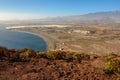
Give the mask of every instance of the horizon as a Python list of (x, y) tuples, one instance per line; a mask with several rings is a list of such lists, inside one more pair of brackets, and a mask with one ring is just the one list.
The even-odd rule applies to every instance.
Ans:
[(73, 0), (75, 1), (69, 0), (19, 0), (21, 1), (15, 0), (1, 0), (0, 3), (0, 20), (24, 20), (35, 19), (39, 19), (51, 17), (66, 16), (77, 15), (81, 15), (91, 13), (101, 12), (114, 11), (120, 10), (120, 4), (119, 6), (120, 1), (118, 0), (105, 0), (107, 1), (102, 0), (98, 1), (99, 0), (90, 0), (92, 1), (86, 0)]

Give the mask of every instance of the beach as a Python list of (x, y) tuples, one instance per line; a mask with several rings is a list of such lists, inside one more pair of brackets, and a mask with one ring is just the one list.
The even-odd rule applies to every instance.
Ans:
[(56, 46), (57, 40), (51, 37), (47, 34), (41, 31), (34, 30), (34, 28), (32, 29), (27, 28), (23, 27), (22, 28), (18, 27), (20, 28), (16, 27), (18, 28), (14, 28), (10, 27), (12, 28), (6, 28), (6, 29), (15, 31), (27, 33), (39, 36), (41, 38), (45, 40), (43, 41), (45, 41), (47, 45), (47, 49), (48, 51), (51, 50), (55, 50), (56, 48)]

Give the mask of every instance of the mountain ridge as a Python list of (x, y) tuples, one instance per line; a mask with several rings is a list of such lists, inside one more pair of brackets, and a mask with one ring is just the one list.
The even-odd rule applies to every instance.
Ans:
[(16, 24), (113, 24), (120, 23), (120, 10), (115, 10), (117, 11), (106, 11), (100, 12), (90, 13), (82, 15), (76, 15), (66, 16), (52, 17), (41, 19), (24, 20), (20, 20), (6, 21), (1, 21), (1, 23)]
[(54, 22), (55, 20), (55, 22), (59, 21), (60, 23), (60, 21), (64, 23), (65, 22), (70, 22), (71, 23), (72, 22), (77, 23), (81, 23), (92, 22), (93, 24), (94, 20), (96, 22), (108, 22), (106, 23), (111, 22), (109, 23), (113, 22), (120, 21), (120, 10), (116, 11), (101, 12), (91, 13), (90, 13), (82, 15), (75, 15), (71, 16), (57, 17), (46, 19), (42, 19), (45, 21), (50, 21), (48, 22), (53, 21)]

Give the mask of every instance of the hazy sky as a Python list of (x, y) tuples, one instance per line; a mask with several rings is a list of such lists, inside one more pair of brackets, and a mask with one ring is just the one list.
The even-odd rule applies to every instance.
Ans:
[(109, 11), (120, 10), (120, 0), (0, 0), (0, 20), (18, 19), (34, 19), (38, 18), (36, 19), (47, 17), (59, 16), (74, 15), (84, 14), (94, 12)]

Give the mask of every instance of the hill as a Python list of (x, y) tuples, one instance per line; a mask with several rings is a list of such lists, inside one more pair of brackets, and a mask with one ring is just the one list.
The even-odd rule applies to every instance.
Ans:
[[(119, 76), (120, 70), (120, 57), (116, 55), (112, 54), (105, 57), (105, 56), (90, 55), (84, 54), (79, 54), (71, 52), (65, 51), (58, 51), (40, 52), (36, 52), (32, 50), (28, 49), (19, 50), (9, 49), (1, 47), (0, 48), (0, 80), (57, 80), (65, 80), (65, 79), (69, 80), (73, 79), (78, 80), (80, 79), (85, 80), (107, 80), (119, 80), (120, 78), (120, 74)], [(107, 58), (107, 63), (105, 59), (105, 58)]]

